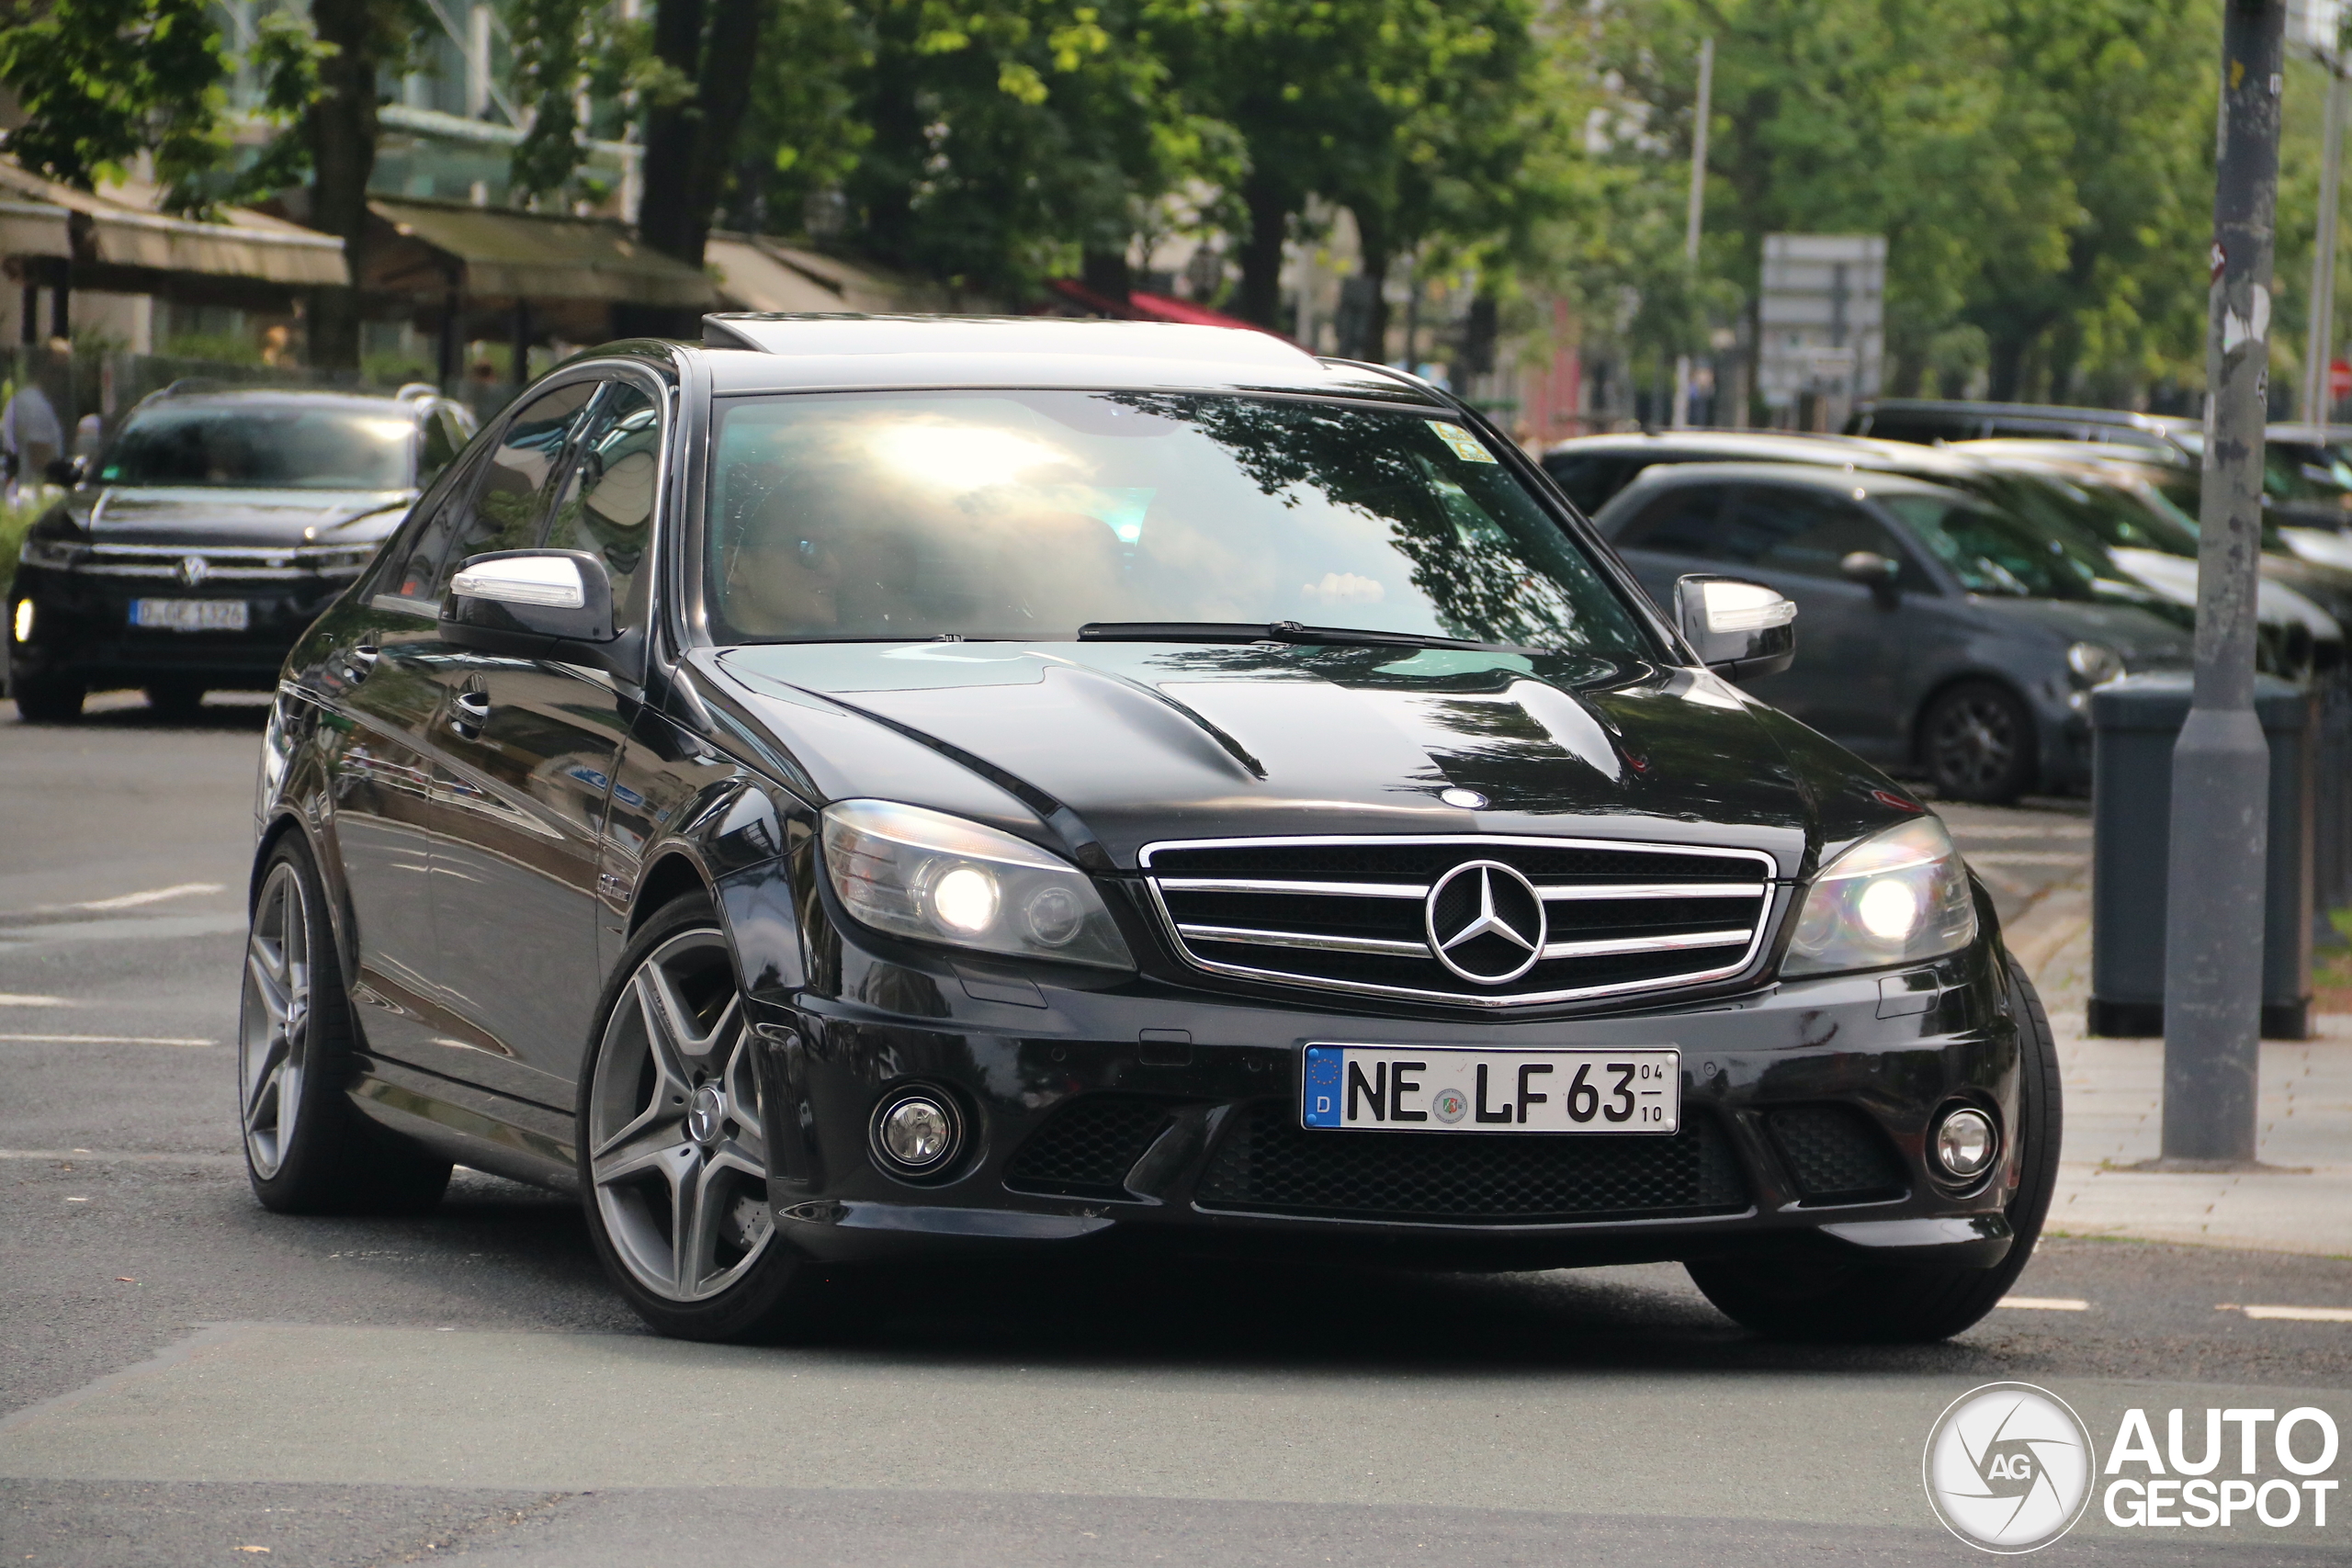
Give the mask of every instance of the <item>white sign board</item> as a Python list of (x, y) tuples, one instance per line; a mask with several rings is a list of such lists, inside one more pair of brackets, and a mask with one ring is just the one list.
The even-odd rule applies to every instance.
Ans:
[(1856, 399), (1875, 395), (1880, 386), (1883, 343), (1883, 298), (1886, 243), (1881, 235), (1775, 234), (1765, 236), (1759, 305), (1758, 386), (1769, 407), (1785, 410), (1808, 392), (1827, 400), (1827, 427), (1839, 426)]

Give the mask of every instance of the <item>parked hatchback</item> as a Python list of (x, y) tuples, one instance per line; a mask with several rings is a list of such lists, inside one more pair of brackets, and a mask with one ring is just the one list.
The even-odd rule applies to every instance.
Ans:
[(1219, 1251), (1481, 1269), (1678, 1258), (1726, 1313), (1769, 1333), (1886, 1339), (1947, 1336), (1996, 1303), (2031, 1250), (2057, 1169), (2059, 1085), (2047, 1021), (1941, 823), (1883, 774), (1730, 683), (1786, 663), (1791, 606), (1770, 589), (1709, 573), (1684, 580), (1667, 618), (1507, 439), (1435, 387), (1382, 367), (1317, 360), (1262, 333), (1145, 323), (719, 316), (701, 344), (618, 344), (560, 367), (490, 427), (289, 657), (265, 744), (239, 1065), (244, 1147), (260, 1200), (278, 1210), (430, 1206), (456, 1161), (576, 1192), (614, 1286), (662, 1332), (707, 1339), (809, 1331), (865, 1263)]
[(2096, 601), (2092, 571), (2049, 536), (1956, 491), (1900, 476), (1776, 464), (1653, 466), (1602, 509), (1595, 526), (1614, 543), (1653, 599), (1670, 603), (1679, 578), (1702, 570), (1735, 574), (1770, 586), (1799, 604), (1804, 642), (1788, 671), (1752, 683), (1757, 694), (1882, 766), (1920, 766), (1943, 795), (1974, 801), (2007, 802), (2030, 790), (2065, 791), (2086, 786), (2091, 763), (2086, 708), (2089, 689), (2123, 673), (2187, 665), (2192, 640), (2182, 629), (2142, 609)]
[(301, 630), (356, 578), (414, 499), (473, 434), (474, 420), (462, 406), (420, 387), (397, 397), (292, 390), (212, 390), (179, 386), (141, 402), (74, 490), (28, 529), (9, 601), (7, 657), (10, 691), (25, 718), (57, 723), (77, 716), (88, 691), (142, 686), (158, 709), (192, 711), (208, 689), (268, 689)]

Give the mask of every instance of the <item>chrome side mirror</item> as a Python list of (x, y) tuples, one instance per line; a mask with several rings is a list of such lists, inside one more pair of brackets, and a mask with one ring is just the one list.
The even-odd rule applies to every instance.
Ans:
[(1729, 680), (1741, 681), (1785, 671), (1793, 660), (1796, 604), (1768, 586), (1727, 577), (1691, 575), (1679, 578), (1674, 586), (1677, 626), (1707, 667)]
[(526, 657), (579, 658), (552, 649), (553, 643), (609, 644), (616, 638), (610, 580), (602, 558), (585, 552), (552, 550), (492, 552), (469, 558), (454, 576), (441, 612), (443, 636), (454, 644)]

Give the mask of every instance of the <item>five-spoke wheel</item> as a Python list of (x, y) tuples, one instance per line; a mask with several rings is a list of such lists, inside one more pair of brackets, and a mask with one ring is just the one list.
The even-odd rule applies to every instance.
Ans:
[(310, 1025), (311, 985), (309, 903), (298, 866), (288, 858), (276, 861), (254, 904), (245, 963), (239, 1046), (242, 1121), (248, 1156), (257, 1178), (277, 1177), (284, 1165), (300, 1116)]

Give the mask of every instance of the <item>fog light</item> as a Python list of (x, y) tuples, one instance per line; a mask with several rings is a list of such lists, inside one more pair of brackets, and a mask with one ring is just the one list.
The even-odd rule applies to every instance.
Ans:
[(872, 1127), (875, 1152), (886, 1167), (900, 1174), (919, 1175), (943, 1168), (952, 1160), (961, 1142), (960, 1118), (949, 1098), (930, 1090), (907, 1090), (886, 1100), (876, 1111)]
[(1956, 1179), (1970, 1179), (1984, 1174), (1993, 1163), (1997, 1148), (1997, 1134), (1991, 1118), (1980, 1110), (1965, 1107), (1950, 1111), (1938, 1124), (1931, 1145), (1935, 1161), (1947, 1174)]

